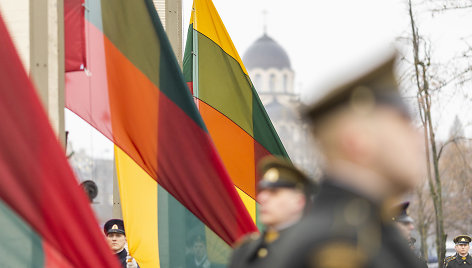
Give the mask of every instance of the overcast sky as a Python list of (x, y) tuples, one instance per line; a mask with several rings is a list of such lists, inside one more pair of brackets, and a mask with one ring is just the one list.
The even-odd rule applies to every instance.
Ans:
[[(341, 70), (367, 56), (375, 49), (393, 41), (397, 37), (403, 34), (407, 34), (410, 29), (406, 0), (338, 0), (334, 1), (278, 0), (240, 0), (236, 1), (214, 0), (215, 5), (241, 57), (247, 49), (263, 32), (264, 21), (267, 26), (267, 33), (283, 47), (289, 55), (295, 75), (295, 89), (300, 92), (303, 100), (318, 92), (321, 85), (335, 76)], [(472, 17), (469, 11), (453, 12), (433, 16), (423, 10), (417, 10), (418, 18), (421, 22), (421, 31), (431, 37), (434, 46), (433, 51), (437, 59), (446, 60), (462, 51), (465, 45), (461, 38), (471, 34)], [(468, 115), (472, 113), (470, 102), (464, 101), (464, 95), (448, 95), (441, 100), (436, 118), (440, 138), (446, 136), (455, 114), (459, 115), (463, 123), (467, 125), (466, 134), (471, 134), (471, 121)], [(110, 155), (112, 146), (106, 145), (106, 139), (91, 134), (94, 130), (89, 130), (90, 138), (76, 137), (71, 132), (71, 139), (76, 149), (84, 148), (96, 155), (102, 155), (106, 150)], [(183, 33), (185, 41), (191, 11), (192, 0), (183, 0)], [(73, 129), (87, 127), (68, 113), (66, 127), (76, 133)], [(267, 11), (265, 19), (262, 11)]]
[[(355, 0), (317, 1), (295, 0), (240, 0), (236, 1), (214, 0), (215, 5), (241, 57), (247, 49), (256, 39), (262, 35), (264, 21), (263, 10), (267, 11), (266, 22), (268, 35), (278, 42), (287, 51), (296, 75), (296, 89), (303, 90), (323, 77), (331, 73), (343, 64), (369, 51), (374, 47), (393, 39), (404, 29), (405, 21), (401, 19), (404, 13), (405, 7), (403, 1)], [(192, 0), (183, 0), (183, 11), (185, 34), (190, 16)]]

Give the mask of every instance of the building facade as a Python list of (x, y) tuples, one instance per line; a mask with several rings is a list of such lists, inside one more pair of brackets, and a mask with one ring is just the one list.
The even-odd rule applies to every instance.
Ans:
[(300, 96), (295, 89), (295, 74), (292, 68), (290, 58), (285, 50), (272, 38), (265, 33), (253, 43), (243, 55), (243, 62), (247, 70), (255, 88), (274, 126), (292, 161), (307, 173), (312, 176), (318, 176), (317, 159), (316, 155), (312, 149), (311, 138), (308, 130), (308, 126), (301, 120), (299, 111), (303, 104), (300, 100)]

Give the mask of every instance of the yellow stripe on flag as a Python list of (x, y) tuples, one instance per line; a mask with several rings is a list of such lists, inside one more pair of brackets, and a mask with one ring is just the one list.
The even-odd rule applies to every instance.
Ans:
[(193, 28), (210, 39), (223, 49), (223, 50), (237, 61), (246, 75), (248, 74), (236, 49), (216, 9), (211, 0), (194, 0), (190, 22), (190, 24), (193, 24)]
[(157, 182), (146, 173), (122, 150), (115, 146), (115, 159), (123, 217), (130, 255), (136, 259), (141, 268), (152, 267), (159, 267), (158, 230), (158, 214), (157, 191), (158, 187)]
[(251, 217), (254, 222), (255, 224), (256, 222), (256, 201), (251, 197), (237, 187), (235, 187), (239, 195), (243, 202)]

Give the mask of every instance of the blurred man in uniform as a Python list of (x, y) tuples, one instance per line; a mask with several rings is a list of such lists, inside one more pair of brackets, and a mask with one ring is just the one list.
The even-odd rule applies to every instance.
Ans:
[(115, 254), (119, 260), (123, 268), (138, 268), (139, 266), (134, 259), (130, 256), (125, 248), (126, 242), (127, 242), (124, 227), (124, 222), (120, 219), (111, 219), (105, 223), (104, 228), (104, 232), (106, 236), (106, 239), (110, 247)]
[(463, 268), (472, 267), (472, 258), (469, 253), (470, 246), (469, 244), (472, 239), (469, 235), (459, 235), (453, 239), (455, 246), (456, 254), (452, 256), (446, 257), (444, 264), (444, 268), (456, 268), (458, 267)]
[(330, 88), (329, 92), (317, 101), (310, 103), (305, 112), (305, 117), (312, 126), (312, 130), (324, 159), (324, 177), (321, 181), (319, 191), (307, 216), (302, 219), (284, 245), (288, 246), (275, 253), (284, 255), (280, 264), (273, 267), (294, 267), (339, 268), (353, 267), (410, 268), (421, 267), (417, 259), (392, 222), (392, 207), (406, 192), (414, 188), (422, 177), (424, 159), (420, 136), (412, 125), (407, 108), (399, 93), (394, 75), (395, 51), (389, 49), (377, 53), (372, 50), (371, 57), (367, 61), (358, 65), (336, 81), (337, 85)]
[(407, 210), (409, 206), (409, 202), (403, 202), (395, 208), (395, 215), (392, 219), (394, 222), (396, 226), (400, 231), (404, 238), (409, 242), (410, 248), (413, 248), (416, 241), (411, 235), (411, 233), (414, 229), (414, 223), (413, 219), (409, 216)]
[(261, 179), (258, 185), (258, 193), (256, 197), (259, 207), (259, 217), (260, 221), (266, 228), (262, 235), (254, 234), (243, 239), (234, 251), (230, 263), (228, 267), (232, 268), (245, 267), (273, 267), (279, 260), (278, 252), (286, 236), (303, 215), (305, 207), (311, 196), (314, 191), (314, 184), (303, 173), (293, 166), (290, 162), (272, 157), (261, 160), (260, 169)]
[(408, 243), (409, 247), (415, 254), (421, 263), (423, 268), (427, 268), (427, 263), (418, 252), (415, 252), (415, 244), (416, 240), (411, 234), (414, 229), (414, 220), (410, 217), (408, 213), (408, 209), (410, 202), (406, 201), (398, 205), (394, 208), (395, 213), (393, 214), (395, 215), (392, 219), (398, 229)]
[(192, 240), (192, 254), (186, 258), (186, 268), (211, 268), (212, 266), (209, 260), (208, 259), (205, 240), (203, 239), (201, 235), (196, 235)]

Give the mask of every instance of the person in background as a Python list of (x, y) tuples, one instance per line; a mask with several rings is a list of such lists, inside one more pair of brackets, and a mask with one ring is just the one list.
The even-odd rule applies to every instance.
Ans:
[(444, 268), (465, 268), (472, 267), (472, 259), (469, 253), (470, 245), (472, 238), (467, 235), (459, 235), (454, 238), (453, 241), (455, 245), (456, 254), (452, 256), (446, 257), (444, 263)]
[(344, 268), (348, 267), (357, 268), (414, 268), (422, 266), (392, 223), (392, 207), (403, 195), (414, 188), (424, 176), (424, 158), (421, 137), (412, 124), (408, 110), (399, 93), (394, 73), (394, 66), (397, 55), (394, 49), (372, 50), (367, 58), (353, 66), (333, 81), (334, 85), (327, 87), (321, 97), (309, 102), (303, 114), (312, 128), (312, 132), (318, 144), (318, 148), (324, 158), (322, 169), (324, 174), (312, 208), (300, 222), (287, 240), (286, 246), (274, 254), (283, 255), (279, 264), (272, 267), (297, 268)]
[(119, 260), (123, 268), (139, 268), (139, 266), (136, 262), (128, 253), (125, 247), (127, 242), (126, 237), (123, 220), (119, 219), (109, 219), (104, 225), (104, 232), (106, 236), (106, 239), (110, 247), (115, 254)]
[(414, 229), (414, 223), (413, 219), (409, 216), (407, 210), (409, 206), (410, 202), (404, 202), (400, 204), (395, 208), (395, 214), (396, 214), (392, 219), (397, 227), (400, 231), (406, 240), (410, 243), (410, 248), (412, 245), (412, 238), (411, 233)]
[(414, 220), (409, 216), (408, 209), (410, 202), (406, 201), (398, 205), (394, 209), (395, 215), (392, 219), (398, 229), (405, 239), (409, 246), (411, 250), (412, 250), (423, 265), (422, 266), (423, 268), (427, 268), (427, 262), (421, 256), (418, 252), (415, 252), (415, 244), (416, 240), (411, 234), (414, 229)]
[(232, 268), (255, 267), (272, 267), (279, 261), (277, 253), (278, 249), (284, 242), (284, 238), (302, 217), (306, 206), (314, 192), (315, 186), (305, 175), (288, 161), (273, 157), (269, 157), (262, 160), (260, 164), (260, 170), (261, 178), (258, 184), (258, 192), (256, 198), (259, 205), (259, 212), (258, 216), (261, 223), (266, 227), (262, 235), (257, 234), (253, 234), (246, 237), (237, 245), (232, 255), (230, 263), (228, 267)]
[(192, 254), (186, 258), (186, 268), (208, 268), (213, 267), (211, 263), (208, 259), (205, 240), (203, 239), (201, 235), (197, 235), (192, 239), (191, 248)]

